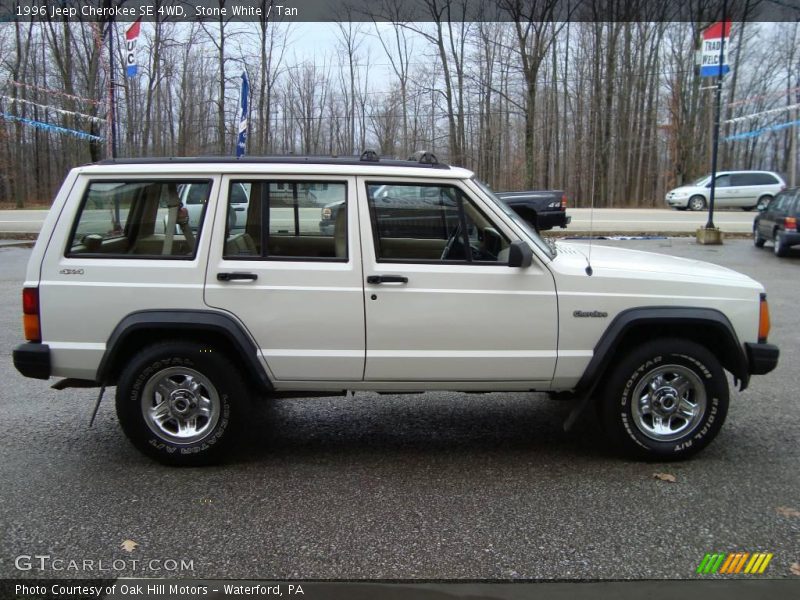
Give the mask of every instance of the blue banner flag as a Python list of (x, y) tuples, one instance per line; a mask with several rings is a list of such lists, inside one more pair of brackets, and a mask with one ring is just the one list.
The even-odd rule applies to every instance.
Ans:
[(246, 71), (242, 73), (241, 102), (241, 108), (236, 153), (237, 158), (245, 154), (246, 146), (248, 123), (248, 111), (249, 81)]

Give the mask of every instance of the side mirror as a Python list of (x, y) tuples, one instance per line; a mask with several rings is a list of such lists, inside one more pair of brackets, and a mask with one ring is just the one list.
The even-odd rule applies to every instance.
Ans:
[(522, 240), (517, 240), (512, 242), (509, 248), (508, 266), (513, 267), (527, 268), (532, 264), (533, 258), (533, 253), (530, 247)]

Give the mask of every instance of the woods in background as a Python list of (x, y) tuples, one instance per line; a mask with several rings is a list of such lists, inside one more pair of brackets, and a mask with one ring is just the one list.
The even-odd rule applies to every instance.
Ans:
[[(247, 154), (357, 154), (369, 146), (384, 155), (403, 158), (420, 149), (433, 150), (442, 161), (469, 168), (497, 190), (565, 188), (574, 205), (617, 206), (662, 206), (666, 190), (709, 172), (712, 119), (713, 81), (699, 78), (695, 54), (705, 27), (720, 18), (720, 0), (692, 0), (692, 21), (672, 22), (668, 13), (652, 14), (657, 3), (647, 3), (646, 21), (633, 11), (642, 3), (605, 0), (575, 2), (575, 11), (602, 10), (603, 21), (584, 20), (592, 13), (571, 13), (578, 20), (558, 21), (557, 0), (497, 0), (486, 4), (515, 16), (512, 22), (458, 20), (461, 0), (416, 0), (426, 12), (426, 22), (404, 22), (401, 2), (376, 0), (369, 17), (342, 10), (342, 21), (328, 24), (335, 33), (335, 47), (320, 48), (314, 61), (299, 59), (293, 51), (295, 24), (280, 21), (177, 23), (144, 23), (137, 51), (140, 62), (136, 78), (125, 78), (125, 46), (115, 42), (116, 122), (118, 156), (233, 155), (238, 125), (239, 85), (245, 67), (252, 83)], [(0, 25), (2, 113), (87, 133), (103, 141), (33, 127), (5, 116), (0, 123), (0, 201), (12, 205), (47, 204), (69, 168), (107, 157), (108, 62), (104, 23), (14, 22)], [(736, 3), (729, 57), (733, 71), (724, 79), (723, 121), (797, 104), (800, 62), (798, 23), (753, 23), (746, 20), (757, 0)], [(766, 169), (788, 174), (793, 127), (722, 144), (720, 169)], [(722, 124), (722, 137), (792, 120), (794, 112), (775, 111), (765, 115)], [(117, 41), (128, 24), (117, 23)]]

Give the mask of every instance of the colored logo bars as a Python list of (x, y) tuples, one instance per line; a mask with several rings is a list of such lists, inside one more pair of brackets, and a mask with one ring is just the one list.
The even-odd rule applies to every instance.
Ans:
[(767, 567), (773, 557), (773, 553), (759, 553), (738, 552), (734, 553), (707, 553), (697, 568), (696, 574), (763, 574)]

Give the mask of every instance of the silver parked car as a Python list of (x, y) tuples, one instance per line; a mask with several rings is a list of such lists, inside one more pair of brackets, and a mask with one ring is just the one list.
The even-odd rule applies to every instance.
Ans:
[[(716, 179), (715, 208), (740, 208), (747, 210), (766, 205), (777, 193), (787, 187), (784, 181), (778, 174), (768, 171), (724, 171), (718, 173)], [(711, 175), (706, 175), (691, 184), (674, 189), (666, 194), (666, 204), (681, 211), (687, 209), (698, 211), (707, 208), (710, 199)]]

